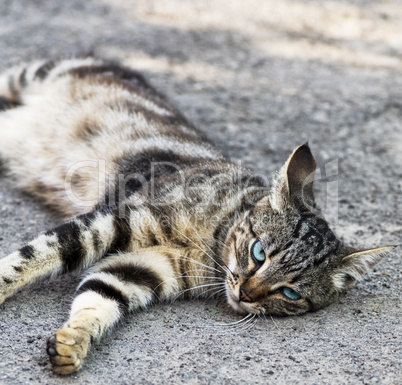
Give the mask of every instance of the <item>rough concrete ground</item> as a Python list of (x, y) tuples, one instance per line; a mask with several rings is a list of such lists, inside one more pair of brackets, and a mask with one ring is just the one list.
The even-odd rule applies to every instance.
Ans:
[[(168, 95), (184, 113), (218, 143), (236, 160), (241, 160), (257, 172), (269, 175), (279, 168), (294, 147), (308, 140), (320, 163), (320, 171), (337, 177), (316, 184), (317, 193), (338, 234), (355, 246), (368, 247), (401, 243), (402, 209), (402, 64), (402, 5), (399, 1), (227, 0), (100, 0), (96, 1), (2, 0), (0, 4), (0, 69), (31, 59), (61, 57), (91, 51), (100, 56), (121, 59), (143, 71), (152, 83)], [(79, 277), (65, 277), (24, 290), (0, 306), (0, 384), (7, 384), (268, 384), (402, 384), (401, 269), (401, 248), (375, 268), (373, 273), (337, 303), (325, 309), (299, 317), (261, 320), (247, 333), (217, 324), (239, 320), (221, 301), (194, 301), (156, 307), (127, 320), (95, 347), (81, 372), (67, 379), (52, 375), (45, 351), (46, 338), (64, 322)], [(3, 255), (14, 250), (39, 232), (58, 223), (58, 219), (31, 198), (15, 192), (10, 181), (2, 179), (0, 191), (0, 242)]]

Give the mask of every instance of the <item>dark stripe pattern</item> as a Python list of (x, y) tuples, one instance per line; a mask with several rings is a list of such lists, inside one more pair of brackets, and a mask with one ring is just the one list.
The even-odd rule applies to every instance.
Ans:
[(129, 300), (127, 296), (122, 293), (122, 292), (111, 285), (102, 281), (98, 279), (91, 279), (87, 281), (77, 290), (76, 295), (78, 295), (87, 291), (93, 291), (99, 294), (108, 299), (114, 300), (118, 303), (121, 310), (125, 315), (128, 311), (129, 307)]
[[(119, 186), (114, 186), (114, 193), (112, 196), (109, 191), (105, 202), (117, 204), (134, 193), (143, 188), (150, 189), (148, 183), (152, 180), (154, 180), (174, 174), (181, 173), (195, 166), (201, 167), (209, 162), (202, 158), (193, 157), (177, 154), (172, 151), (155, 148), (154, 150), (145, 151), (141, 153), (132, 155), (122, 158), (119, 162), (119, 174), (124, 176), (124, 182)], [(121, 187), (123, 191), (119, 191)]]
[(19, 85), (23, 88), (25, 88), (27, 85), (27, 81), (26, 76), (27, 68), (24, 68), (19, 77)]
[(330, 229), (327, 223), (323, 218), (311, 213), (301, 214), (294, 228), (292, 236), (292, 240), (288, 242), (287, 247), (277, 249), (284, 252), (281, 258), (281, 268), (288, 274), (294, 274), (291, 281), (295, 283), (303, 279), (308, 272), (318, 268), (321, 265), (329, 262), (332, 256), (337, 255), (341, 244)]
[(106, 75), (114, 75), (122, 80), (127, 80), (133, 82), (138, 86), (143, 88), (150, 89), (156, 92), (149, 84), (145, 79), (143, 75), (137, 71), (131, 69), (120, 65), (116, 63), (109, 62), (109, 63), (86, 65), (71, 69), (67, 71), (70, 75), (80, 78), (91, 76)]
[(44, 80), (52, 69), (55, 67), (56, 63), (53, 61), (49, 61), (45, 63), (36, 70), (34, 77), (34, 79), (37, 79)]
[(136, 266), (128, 263), (113, 265), (102, 269), (103, 272), (111, 274), (115, 276), (120, 280), (127, 283), (141, 285), (149, 287), (154, 293), (155, 299), (159, 298), (159, 296), (163, 288), (162, 279), (154, 272), (148, 268)]
[(127, 250), (131, 240), (131, 232), (132, 232), (129, 221), (126, 217), (120, 217), (116, 214), (113, 218), (114, 234), (114, 239), (107, 251), (107, 253), (123, 252)]
[(0, 111), (6, 111), (6, 110), (14, 108), (18, 106), (19, 105), (11, 101), (4, 97), (0, 96)]
[(35, 252), (35, 251), (34, 247), (30, 245), (25, 245), (27, 246), (22, 247), (19, 251), (20, 254), (23, 258), (28, 260), (34, 258)]
[[(163, 119), (165, 124), (172, 126), (183, 125), (194, 128), (187, 120), (167, 99), (164, 95), (157, 91), (149, 84), (141, 73), (132, 69), (113, 62), (104, 62), (101, 64), (86, 65), (68, 70), (67, 73), (78, 78), (96, 78), (96, 82), (107, 85), (118, 86), (146, 99), (171, 112), (172, 116), (161, 116), (157, 117), (150, 111), (142, 108), (134, 102), (127, 101), (126, 107), (130, 110), (140, 111), (145, 114), (145, 118), (151, 120), (156, 119), (160, 120)], [(196, 130), (198, 136), (208, 142), (210, 141)]]
[(80, 267), (85, 257), (85, 252), (84, 248), (80, 239), (81, 233), (81, 228), (75, 221), (71, 221), (62, 225), (51, 231), (46, 233), (46, 235), (52, 235), (56, 234), (58, 240), (60, 257), (63, 262), (63, 270), (67, 272), (76, 270)]
[[(83, 244), (82, 237), (84, 231), (89, 231), (92, 239), (92, 244), (94, 251), (103, 255), (126, 251), (129, 246), (131, 239), (131, 228), (128, 220), (124, 217), (119, 217), (112, 207), (99, 207), (99, 209), (90, 213), (79, 216), (73, 220), (45, 233), (45, 235), (50, 236), (56, 235), (58, 241), (49, 243), (48, 246), (58, 249), (59, 257), (62, 260), (64, 272), (73, 271), (79, 269), (84, 263), (87, 256), (87, 252), (85, 244)], [(102, 245), (102, 241), (98, 230), (90, 228), (92, 223), (99, 216), (113, 215), (114, 234), (112, 242), (105, 250), (101, 250)], [(33, 246), (28, 245), (20, 250), (21, 256), (26, 259), (34, 258), (35, 250)]]

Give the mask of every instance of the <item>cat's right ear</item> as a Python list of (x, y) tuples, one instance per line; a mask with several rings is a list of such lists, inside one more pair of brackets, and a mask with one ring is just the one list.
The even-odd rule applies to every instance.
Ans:
[(274, 183), (271, 193), (270, 200), (273, 207), (281, 212), (286, 206), (291, 205), (302, 211), (309, 211), (315, 207), (315, 203), (313, 189), (313, 185), (316, 166), (316, 162), (307, 143), (296, 148), (280, 171)]

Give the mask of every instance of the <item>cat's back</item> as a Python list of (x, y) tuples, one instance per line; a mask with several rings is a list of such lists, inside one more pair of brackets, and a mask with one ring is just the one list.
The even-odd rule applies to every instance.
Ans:
[[(166, 171), (189, 167), (208, 161), (223, 160), (222, 155), (203, 134), (196, 130), (192, 124), (136, 71), (115, 63), (90, 58), (40, 62), (12, 69), (0, 76), (0, 109), (7, 110), (0, 113), (1, 136), (0, 153), (7, 162), (11, 174), (15, 175), (20, 187), (42, 197), (50, 203), (66, 201), (65, 185), (68, 175), (78, 201), (97, 202), (106, 192), (108, 181), (120, 174), (125, 178), (133, 174), (149, 174), (154, 163), (172, 163)], [(75, 208), (68, 210), (63, 202), (60, 210), (68, 216), (88, 209), (88, 205), (82, 210)]]
[[(32, 120), (31, 131), (39, 127), (38, 120), (41, 124), (40, 130), (45, 137), (47, 130), (59, 134), (67, 134), (71, 139), (92, 140), (103, 133), (119, 136), (121, 140), (131, 140), (162, 135), (185, 142), (208, 144), (208, 140), (188, 122), (182, 114), (159, 92), (152, 87), (139, 72), (115, 63), (89, 58), (68, 60), (39, 62), (14, 68), (0, 76), (0, 94), (6, 109), (12, 110), (13, 118), (24, 115), (27, 121)], [(9, 116), (3, 114), (0, 118), (5, 122)], [(43, 126), (43, 121), (49, 121), (47, 127)], [(18, 107), (14, 111), (11, 107)]]

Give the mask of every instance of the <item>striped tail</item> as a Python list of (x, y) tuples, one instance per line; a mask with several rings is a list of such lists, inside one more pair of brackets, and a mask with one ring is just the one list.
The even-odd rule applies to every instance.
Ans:
[(35, 82), (41, 82), (46, 77), (50, 70), (54, 67), (55, 63), (51, 61), (43, 61), (37, 62), (28, 65), (24, 65), (12, 68), (0, 76), (0, 97), (4, 104), (8, 104), (10, 107), (22, 104), (22, 96), (27, 86)]
[(32, 86), (40, 86), (43, 82), (57, 77), (69, 71), (83, 66), (96, 64), (101, 62), (93, 58), (85, 58), (81, 59), (74, 59), (59, 61), (45, 60), (47, 61), (37, 61), (32, 63), (19, 66), (10, 69), (0, 75), (0, 111), (4, 110), (24, 104), (24, 93), (29, 90)]

